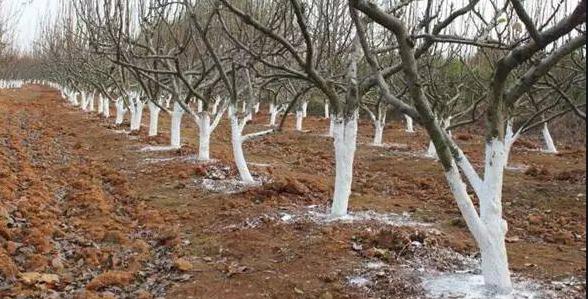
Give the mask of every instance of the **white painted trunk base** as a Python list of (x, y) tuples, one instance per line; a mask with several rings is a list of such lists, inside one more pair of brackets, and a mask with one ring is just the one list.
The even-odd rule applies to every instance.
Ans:
[(124, 115), (126, 114), (127, 110), (124, 106), (124, 102), (120, 99), (115, 103), (116, 111), (116, 116), (115, 123), (116, 125), (120, 125), (123, 123), (124, 119)]
[(460, 161), (461, 167), (471, 184), (480, 202), (479, 215), (468, 194), (466, 186), (455, 163), (451, 169), (445, 173), (448, 183), (466, 223), (480, 249), (482, 264), (482, 273), (486, 287), (491, 289), (500, 294), (510, 294), (513, 290), (505, 243), (505, 237), (508, 229), (507, 222), (503, 219), (502, 202), (503, 175), (510, 146), (495, 138), (486, 144), (484, 175), (482, 181), (468, 166), (469, 162)]
[(324, 117), (325, 119), (329, 119), (330, 113), (329, 108), (329, 104), (327, 101), (324, 105)]
[(384, 124), (380, 121), (376, 121), (374, 125), (375, 132), (374, 135), (373, 145), (378, 146), (382, 146), (383, 144), (383, 140)]
[(210, 161), (210, 139), (212, 131), (210, 120), (210, 117), (208, 113), (201, 113), (198, 121), (199, 133), (199, 146), (198, 161)]
[(165, 100), (165, 108), (169, 109), (170, 108), (172, 96), (170, 95), (171, 96), (167, 96)]
[(99, 95), (98, 98), (97, 113), (100, 115), (102, 115), (104, 110), (104, 99), (102, 95)]
[(108, 98), (104, 98), (103, 101), (103, 114), (105, 118), (109, 118), (110, 116), (110, 99)]
[(78, 95), (80, 94), (76, 93), (72, 93), (71, 95), (70, 93), (69, 99), (72, 105), (75, 106), (79, 106), (80, 104), (78, 99)]
[(309, 102), (305, 101), (302, 104), (302, 111), (303, 115), (301, 116), (306, 117), (307, 117), (308, 103)]
[(297, 131), (301, 131), (303, 130), (302, 127), (304, 115), (304, 112), (302, 111), (297, 111), (296, 114), (296, 122), (295, 127)]
[(158, 106), (154, 103), (150, 101), (148, 104), (150, 114), (149, 131), (148, 136), (154, 137), (153, 136), (158, 136), (158, 126), (159, 114), (161, 110)]
[(351, 194), (351, 189), (353, 177), (353, 164), (356, 147), (358, 124), (357, 115), (349, 119), (339, 119), (335, 120), (333, 129), (336, 165), (335, 187), (331, 212), (332, 217), (341, 217), (347, 214), (349, 198)]
[(276, 125), (276, 121), (278, 113), (278, 110), (273, 103), (270, 103), (269, 114), (270, 114), (269, 125), (270, 126), (274, 126)]
[(330, 137), (334, 137), (334, 132), (335, 122), (336, 120), (334, 115), (332, 115), (330, 119), (328, 135)]
[(235, 161), (241, 180), (245, 183), (251, 184), (255, 183), (247, 165), (244, 154), (242, 145), (243, 141), (242, 133), (242, 129), (239, 123), (239, 120), (237, 115), (233, 113), (230, 118), (231, 128), (231, 139), (233, 151), (233, 154)]
[(485, 239), (481, 238), (479, 244), (482, 260), (482, 272), (487, 286), (494, 288), (500, 293), (505, 294), (512, 292), (512, 286), (505, 243), (505, 239), (508, 228), (507, 224), (502, 215), (502, 198), (503, 176), (506, 157), (507, 159), (505, 143), (496, 139), (486, 144), (484, 182), (481, 192), (478, 196), (480, 199), (480, 217), (487, 229)]
[(198, 100), (197, 103), (197, 112), (200, 113), (203, 111), (203, 104), (202, 100)]
[(232, 116), (235, 112), (235, 107), (233, 105), (229, 105), (227, 109), (227, 118), (230, 120)]
[(184, 112), (183, 108), (176, 102), (174, 102), (173, 109), (171, 116), (171, 120), (170, 141), (170, 146), (174, 148), (181, 148), (181, 123)]
[(432, 141), (430, 141), (429, 145), (425, 154), (426, 157), (433, 159), (438, 159), (438, 155), (437, 154), (436, 149)]
[(404, 115), (406, 123), (406, 132), (408, 133), (412, 133), (416, 132), (414, 130), (413, 121), (412, 117), (408, 116), (409, 115)]
[(554, 154), (558, 153), (557, 149), (550, 133), (547, 124), (548, 123), (544, 123), (542, 131), (543, 138), (545, 143), (545, 147), (544, 152)]
[(88, 101), (88, 100), (87, 96), (85, 92), (81, 92), (80, 97), (81, 102), (80, 105), (81, 109), (85, 112), (87, 111)]
[(95, 110), (95, 104), (94, 106), (95, 100), (95, 94), (93, 94), (89, 96), (88, 105), (88, 111), (90, 112), (94, 112)]
[(142, 116), (144, 108), (144, 103), (138, 99), (136, 99), (134, 104), (131, 104), (131, 120), (130, 129), (131, 131), (135, 131), (140, 130), (141, 126)]

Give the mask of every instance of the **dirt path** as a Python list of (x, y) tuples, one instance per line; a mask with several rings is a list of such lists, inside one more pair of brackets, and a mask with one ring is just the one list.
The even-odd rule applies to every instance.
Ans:
[[(207, 191), (206, 185), (229, 181), (237, 174), (232, 167), (228, 128), (225, 120), (213, 135), (212, 156), (217, 161), (205, 165), (194, 162), (197, 135), (193, 121), (184, 116), (182, 136), (185, 145), (180, 151), (142, 152), (146, 145), (166, 145), (170, 118), (162, 113), (161, 136), (128, 135), (95, 114), (85, 114), (64, 104), (55, 92), (31, 85), (20, 91), (0, 91), (0, 295), (104, 297), (233, 298), (423, 298), (418, 265), (438, 271), (458, 270), (467, 266), (467, 257), (476, 253), (436, 163), (418, 155), (428, 143), (424, 133), (406, 134), (396, 125), (386, 131), (385, 140), (395, 144), (385, 149), (361, 145), (358, 154), (351, 206), (355, 222), (325, 223), (321, 215), (328, 205), (334, 171), (331, 142), (324, 136), (328, 122), (317, 118), (305, 119), (306, 134), (292, 132), (260, 138), (246, 145), (246, 154), (255, 175), (270, 181), (262, 186), (234, 194)], [(585, 280), (585, 150), (566, 149), (561, 155), (551, 156), (525, 149), (534, 142), (528, 141), (514, 149), (511, 166), (526, 166), (527, 170), (508, 172), (504, 195), (506, 217), (510, 224), (509, 253), (515, 275), (548, 282), (575, 277)], [(481, 138), (459, 131), (456, 135), (477, 164), (480, 160)], [(585, 284), (566, 286), (566, 297), (585, 295)], [(371, 128), (367, 122), (360, 127), (361, 143), (369, 143)], [(268, 117), (258, 115), (248, 130), (262, 129)], [(385, 221), (401, 223), (401, 227), (388, 225)], [(414, 221), (428, 225), (414, 227)]]

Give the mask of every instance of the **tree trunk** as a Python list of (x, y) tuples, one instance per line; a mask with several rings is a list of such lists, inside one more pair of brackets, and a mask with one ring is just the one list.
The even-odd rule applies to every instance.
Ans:
[(161, 109), (154, 103), (150, 101), (148, 104), (149, 109), (150, 113), (149, 135), (150, 136), (157, 136), (158, 134), (158, 124), (159, 114)]
[(353, 175), (353, 164), (356, 145), (358, 123), (357, 116), (346, 119), (339, 119), (335, 120), (333, 129), (336, 165), (335, 187), (331, 212), (331, 217), (341, 217), (347, 214), (349, 198), (351, 194), (351, 190)]
[(302, 111), (303, 115), (301, 116), (306, 117), (307, 117), (308, 103), (308, 101), (304, 101), (302, 104)]
[(198, 121), (199, 133), (199, 148), (198, 161), (210, 161), (210, 154), (209, 150), (210, 146), (210, 137), (212, 132), (210, 124), (210, 115), (205, 112), (200, 114)]
[(409, 133), (414, 133), (413, 120), (411, 117), (405, 114), (404, 116), (406, 121), (406, 132)]
[(78, 98), (78, 93), (73, 92), (73, 93), (70, 94), (69, 99), (72, 105), (75, 106), (79, 106), (80, 104)]
[(426, 152), (425, 156), (434, 159), (438, 159), (438, 157), (436, 149), (434, 144), (431, 140), (430, 142)]
[(184, 111), (180, 104), (174, 101), (173, 110), (171, 116), (170, 145), (174, 148), (181, 148), (181, 124), (182, 118)]
[(239, 123), (239, 120), (237, 115), (233, 113), (230, 120), (231, 126), (231, 139), (235, 163), (237, 167), (241, 180), (245, 183), (251, 184), (255, 182), (248, 168), (245, 158), (242, 145), (243, 141), (242, 133), (242, 129)]
[(168, 96), (165, 101), (166, 108), (169, 109), (170, 107), (172, 96)]
[(542, 131), (543, 138), (545, 143), (546, 148), (545, 146), (544, 152), (549, 153), (555, 154), (558, 153), (557, 149), (550, 133), (548, 127), (547, 123), (544, 123)]
[(486, 144), (484, 183), (480, 193), (478, 196), (480, 200), (480, 219), (487, 229), (486, 236), (481, 236), (479, 244), (482, 261), (482, 273), (484, 277), (486, 285), (497, 290), (500, 294), (509, 294), (512, 290), (512, 286), (505, 243), (505, 238), (507, 231), (507, 224), (502, 215), (502, 195), (503, 177), (507, 148), (503, 142), (497, 139), (494, 139)]
[(115, 104), (116, 110), (116, 116), (115, 123), (116, 125), (120, 125), (122, 124), (124, 120), (124, 116), (126, 113), (126, 108), (124, 107), (124, 103), (122, 99), (118, 99)]
[(109, 118), (110, 116), (110, 99), (107, 97), (105, 97), (103, 103), (103, 114), (105, 118)]
[(142, 116), (144, 105), (142, 101), (137, 98), (136, 100), (135, 98), (135, 103), (131, 104), (131, 121), (130, 130), (132, 131), (136, 131), (140, 130), (141, 126)]
[(332, 115), (330, 119), (329, 128), (328, 136), (330, 137), (334, 137), (334, 133), (335, 123), (336, 120), (334, 115)]
[(302, 111), (297, 111), (296, 114), (296, 130), (298, 131), (302, 131), (303, 118), (304, 112)]
[(375, 131), (373, 143), (373, 145), (378, 146), (382, 146), (383, 144), (383, 138), (384, 126), (380, 120), (376, 120), (375, 124), (374, 122)]
[(102, 95), (100, 94), (98, 97), (98, 102), (97, 111), (99, 115), (102, 115), (104, 110), (104, 99)]
[(278, 110), (273, 103), (270, 103), (270, 106), (269, 111), (270, 115), (269, 126), (275, 126), (276, 124), (276, 120), (278, 112)]
[(230, 120), (232, 116), (235, 112), (236, 107), (233, 105), (229, 105), (227, 109), (227, 116), (229, 119)]
[(197, 112), (199, 113), (203, 112), (203, 104), (202, 100), (198, 100), (197, 103)]
[(324, 107), (324, 117), (325, 119), (329, 119), (330, 112), (329, 109), (329, 103), (327, 102), (325, 102)]
[(81, 92), (81, 97), (80, 95), (81, 102), (80, 107), (81, 105), (81, 109), (85, 112), (87, 111), (88, 101), (87, 97), (85, 92)]
[(88, 104), (88, 110), (89, 112), (93, 112), (95, 111), (95, 107), (94, 103), (95, 99), (95, 94), (91, 94), (89, 97)]

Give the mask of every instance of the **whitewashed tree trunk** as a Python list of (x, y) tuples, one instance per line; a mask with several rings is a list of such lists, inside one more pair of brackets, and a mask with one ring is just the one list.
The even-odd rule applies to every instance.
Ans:
[(377, 110), (377, 115), (368, 110), (368, 112), (374, 124), (374, 136), (373, 145), (378, 146), (383, 146), (383, 134), (386, 123), (387, 109), (386, 105), (378, 105)]
[(180, 104), (174, 101), (173, 110), (171, 116), (170, 142), (171, 147), (176, 148), (181, 148), (181, 124), (182, 118), (184, 111)]
[(81, 109), (85, 112), (87, 111), (88, 101), (88, 100), (87, 96), (85, 92), (81, 92), (81, 97), (80, 95), (81, 102), (80, 107), (81, 105)]
[[(243, 138), (242, 134), (243, 126), (239, 122), (238, 116), (234, 113), (230, 114), (231, 132), (231, 139), (233, 151), (235, 161), (240, 177), (243, 182), (251, 184), (255, 182), (248, 168), (245, 158), (242, 145), (243, 143)], [(231, 104), (229, 107), (233, 105)]]
[(433, 159), (438, 159), (438, 157), (436, 149), (432, 141), (430, 141), (430, 142), (425, 155), (426, 155), (426, 157)]
[(159, 114), (161, 110), (156, 104), (149, 100), (148, 105), (150, 115), (149, 130), (148, 136), (157, 136), (158, 134), (158, 126)]
[(212, 106), (212, 114), (215, 115), (217, 114), (218, 110), (218, 106), (220, 103), (221, 99), (218, 97), (217, 97), (214, 102)]
[(296, 129), (297, 131), (301, 131), (303, 130), (302, 127), (304, 115), (304, 112), (302, 111), (297, 111), (296, 114), (296, 125), (295, 123)]
[(347, 119), (337, 119), (334, 124), (334, 139), (336, 166), (335, 188), (333, 198), (333, 203), (331, 209), (331, 217), (337, 217), (345, 216), (347, 214), (349, 198), (351, 194), (351, 189), (353, 177), (353, 165), (356, 146), (358, 123), (357, 115)]
[(135, 98), (135, 103), (131, 105), (131, 122), (130, 129), (131, 131), (135, 131), (140, 130), (141, 126), (142, 116), (144, 108), (144, 104), (139, 98)]
[(505, 154), (505, 166), (506, 168), (509, 164), (509, 160), (511, 149), (514, 143), (518, 138), (519, 135), (514, 133), (513, 128), (513, 120), (509, 119), (507, 122), (505, 134), (505, 147), (506, 145)]
[(375, 125), (375, 132), (374, 136), (373, 145), (378, 146), (382, 146), (383, 144), (383, 140), (384, 124), (380, 121), (376, 121), (374, 125)]
[(278, 113), (278, 108), (272, 103), (270, 103), (269, 108), (270, 119), (269, 122), (269, 126), (275, 126)]
[(75, 92), (73, 92), (70, 97), (70, 102), (71, 102), (73, 106), (79, 106), (80, 104), (80, 103), (78, 99), (79, 93)]
[(210, 161), (210, 139), (212, 131), (210, 120), (210, 115), (206, 112), (201, 113), (197, 121), (199, 129), (199, 148), (198, 161)]
[(324, 104), (324, 117), (325, 119), (329, 119), (330, 112), (329, 109), (329, 104), (330, 103), (326, 102)]
[(102, 95), (103, 94), (99, 94), (98, 96), (98, 100), (97, 111), (99, 115), (103, 115), (104, 107), (104, 99)]
[(412, 117), (408, 116), (409, 115), (404, 115), (406, 123), (406, 132), (408, 133), (412, 133), (416, 132), (414, 130), (413, 121)]
[(120, 125), (123, 123), (124, 119), (124, 115), (126, 114), (127, 110), (124, 105), (124, 101), (123, 100), (119, 98), (116, 102), (115, 104), (116, 110), (116, 116), (115, 123), (116, 125)]
[(170, 94), (165, 100), (165, 106), (168, 110), (170, 108), (172, 96)]
[(227, 116), (229, 120), (230, 120), (232, 116), (235, 112), (235, 106), (231, 105), (229, 105), (227, 109)]
[(334, 115), (331, 115), (329, 126), (329, 130), (328, 135), (330, 137), (334, 137), (334, 135), (335, 123), (336, 119)]
[(255, 114), (258, 114), (260, 110), (260, 102), (257, 102), (254, 107), (254, 110)]
[(89, 112), (94, 112), (95, 110), (95, 104), (94, 106), (95, 98), (95, 93), (93, 93), (89, 95), (88, 106), (89, 106), (88, 109)]
[(545, 147), (544, 152), (549, 153), (555, 154), (558, 153), (557, 149), (548, 128), (547, 122), (546, 121), (543, 125), (542, 133), (545, 144)]
[(105, 118), (109, 118), (110, 116), (110, 99), (107, 97), (103, 99), (103, 114)]
[[(503, 218), (502, 205), (503, 176), (510, 144), (495, 138), (485, 144), (484, 176), (482, 180), (465, 155), (459, 149), (459, 159), (453, 162), (453, 166), (446, 173), (447, 180), (461, 212), (480, 249), (482, 264), (482, 273), (486, 286), (501, 294), (508, 294), (512, 292), (512, 286), (505, 243), (505, 238), (508, 228), (507, 223)], [(456, 166), (456, 161), (468, 180), (479, 200), (480, 204), (479, 215), (467, 191), (466, 186), (461, 177), (459, 170)]]
[(486, 232), (486, 238), (481, 238), (480, 246), (482, 261), (482, 273), (484, 277), (486, 285), (496, 288), (499, 292), (504, 293), (512, 291), (512, 286), (505, 243), (505, 239), (508, 228), (507, 224), (502, 215), (502, 198), (503, 176), (505, 166), (506, 152), (505, 142), (495, 139), (486, 144), (486, 153), (484, 179), (484, 183), (479, 195), (480, 203), (480, 218), (487, 229)]
[(447, 130), (451, 125), (452, 117), (453, 116), (450, 116), (446, 118), (444, 124), (444, 128), (446, 129), (449, 137), (452, 137), (452, 132), (451, 130)]
[(247, 104), (244, 100), (242, 103), (242, 110), (241, 108), (242, 112), (241, 110), (242, 113), (246, 113), (247, 108)]
[(198, 100), (197, 103), (197, 112), (200, 113), (203, 111), (203, 104), (202, 100)]
[(308, 103), (308, 101), (303, 101), (302, 106), (302, 111), (303, 115), (301, 116), (306, 117), (307, 117)]

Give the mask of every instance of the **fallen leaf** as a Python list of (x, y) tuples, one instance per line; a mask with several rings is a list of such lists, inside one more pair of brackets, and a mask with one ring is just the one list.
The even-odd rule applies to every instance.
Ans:
[(229, 266), (228, 267), (227, 273), (227, 277), (231, 277), (236, 274), (246, 273), (245, 272), (250, 269), (246, 266), (241, 266), (236, 263), (234, 263)]
[(508, 237), (505, 239), (507, 243), (515, 243), (520, 241), (520, 238), (518, 236), (514, 236), (512, 237)]
[(19, 276), (22, 281), (26, 284), (45, 283), (51, 284), (59, 282), (59, 276), (55, 274), (50, 274), (34, 272), (27, 272), (23, 273), (20, 273)]
[(181, 258), (179, 258), (174, 261), (174, 267), (178, 269), (179, 270), (184, 272), (192, 270), (193, 266), (191, 262), (187, 261), (188, 260)]
[(294, 290), (295, 293), (303, 295), (301, 294), (304, 294), (304, 291), (299, 289), (295, 287)]

